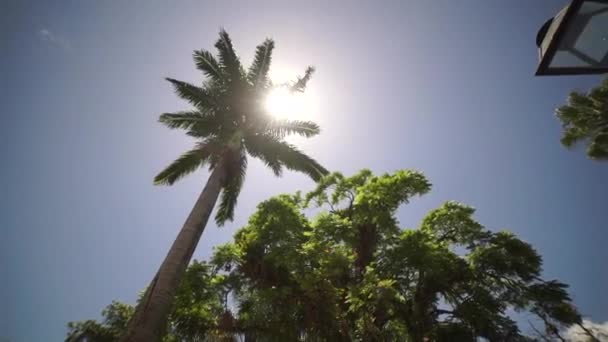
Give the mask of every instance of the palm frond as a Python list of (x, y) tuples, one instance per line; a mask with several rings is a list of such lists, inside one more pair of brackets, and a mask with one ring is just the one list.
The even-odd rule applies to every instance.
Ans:
[(275, 148), (277, 153), (277, 157), (282, 164), (287, 168), (291, 170), (301, 172), (306, 174), (315, 181), (318, 181), (330, 172), (322, 166), (316, 161), (292, 145), (281, 141)]
[(227, 32), (223, 29), (221, 29), (219, 34), (220, 38), (218, 40), (215, 45), (219, 52), (219, 58), (221, 67), (226, 70), (231, 79), (234, 80), (240, 78), (241, 66), (239, 59), (233, 47), (232, 42)]
[(200, 70), (207, 76), (214, 80), (218, 81), (222, 79), (222, 72), (220, 66), (218, 62), (215, 58), (209, 51), (203, 50), (194, 51), (193, 56), (194, 61), (198, 69)]
[(320, 127), (315, 123), (310, 121), (288, 120), (274, 120), (269, 123), (268, 128), (268, 132), (273, 135), (279, 138), (283, 138), (288, 135), (295, 134), (306, 137), (311, 137), (316, 135), (320, 133)]
[(245, 136), (245, 146), (248, 153), (252, 156), (261, 160), (265, 165), (271, 169), (276, 176), (281, 176), (283, 169), (281, 164), (276, 155), (273, 154), (265, 150), (265, 146), (274, 138), (268, 136), (262, 135), (252, 135)]
[[(253, 156), (262, 159), (268, 165), (272, 167), (268, 162), (269, 160), (273, 162), (272, 166), (277, 163), (291, 170), (301, 172), (306, 174), (314, 180), (317, 181), (329, 172), (326, 169), (313, 159), (300, 151), (294, 146), (271, 136), (266, 135), (248, 136), (245, 142), (249, 153)], [(253, 149), (256, 153), (250, 153)]]
[(165, 79), (172, 84), (177, 95), (191, 103), (194, 106), (201, 109), (209, 109), (214, 107), (215, 102), (212, 96), (204, 89), (200, 87), (195, 86), (189, 83), (177, 80), (170, 78)]
[(216, 112), (212, 115), (208, 115), (202, 114), (208, 118), (206, 119), (201, 119), (193, 122), (188, 128), (187, 135), (197, 138), (205, 138), (214, 137), (219, 138), (226, 135), (227, 131), (231, 135), (229, 128), (234, 128), (235, 123), (232, 116), (224, 111)]
[(234, 216), (234, 210), (245, 179), (247, 164), (247, 158), (243, 150), (239, 156), (235, 156), (234, 160), (230, 161), (227, 169), (226, 182), (223, 187), (219, 206), (215, 219), (218, 226), (222, 226), (227, 221), (232, 221)]
[(274, 48), (274, 41), (270, 39), (266, 39), (263, 43), (256, 47), (256, 51), (255, 55), (254, 60), (250, 68), (247, 76), (249, 82), (255, 86), (263, 86), (267, 83), (268, 73), (271, 62), (272, 56), (272, 52)]
[(204, 165), (208, 161), (213, 158), (218, 151), (218, 146), (214, 142), (208, 141), (200, 143), (193, 149), (184, 153), (178, 158), (158, 174), (154, 179), (154, 184), (159, 185), (173, 185), (178, 180), (193, 172), (198, 168)]
[(302, 77), (298, 77), (298, 79), (292, 86), (291, 84), (290, 90), (293, 92), (303, 92), (306, 88), (307, 84), (310, 80), (315, 70), (314, 66), (309, 66), (305, 71), (305, 75)]
[(196, 126), (186, 132), (186, 136), (187, 135), (194, 138), (203, 138), (217, 137), (216, 131), (215, 127), (208, 126), (204, 126), (200, 125), (202, 126)]
[(196, 126), (213, 126), (217, 123), (217, 119), (214, 116), (203, 113), (199, 111), (180, 111), (182, 112), (170, 113), (164, 113), (159, 116), (159, 121), (168, 127), (172, 129), (190, 129)]

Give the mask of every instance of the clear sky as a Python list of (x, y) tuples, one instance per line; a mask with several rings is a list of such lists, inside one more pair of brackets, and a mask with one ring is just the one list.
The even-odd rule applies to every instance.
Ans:
[[(60, 341), (65, 337), (67, 321), (99, 317), (101, 309), (115, 299), (132, 303), (154, 274), (205, 181), (208, 173), (201, 171), (172, 187), (153, 187), (152, 177), (193, 143), (182, 132), (168, 130), (156, 122), (160, 113), (188, 108), (174, 95), (164, 76), (198, 83), (202, 78), (191, 61), (191, 50), (212, 47), (221, 26), (227, 28), (244, 62), (250, 62), (255, 46), (269, 36), (276, 40), (274, 68), (302, 72), (309, 63), (318, 67), (310, 86), (318, 99), (318, 111), (310, 118), (322, 125), (322, 134), (300, 145), (330, 169), (350, 174), (364, 167), (380, 172), (412, 167), (423, 171), (435, 185), (431, 194), (402, 208), (398, 214), (403, 226), (414, 227), (426, 212), (447, 200), (458, 200), (478, 208), (477, 218), (490, 229), (509, 229), (535, 246), (545, 259), (545, 276), (567, 282), (581, 312), (597, 321), (608, 321), (608, 164), (586, 160), (583, 151), (567, 151), (559, 145), (560, 125), (552, 113), (572, 89), (586, 89), (600, 81), (598, 76), (534, 78), (537, 57), (535, 33), (566, 1), (439, 0), (431, 1), (214, 1), (32, 1), (4, 0), (0, 3), (0, 244), (0, 337), (16, 341)], [(279, 180), (257, 162), (251, 164), (234, 222), (220, 229), (209, 223), (194, 257), (205, 258), (217, 243), (228, 241), (253, 211), (256, 204), (274, 194), (311, 189), (313, 185), (305, 176), (287, 173)]]

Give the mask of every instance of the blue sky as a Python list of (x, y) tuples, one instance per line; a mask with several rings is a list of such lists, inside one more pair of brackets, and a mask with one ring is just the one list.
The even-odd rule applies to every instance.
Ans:
[[(535, 34), (542, 23), (564, 5), (564, 1), (343, 1), (210, 2), (200, 1), (7, 1), (0, 4), (0, 150), (3, 165), (0, 169), (1, 285), (0, 337), (16, 341), (62, 341), (67, 321), (99, 317), (100, 310), (114, 299), (131, 302), (152, 277), (206, 180), (206, 171), (199, 171), (173, 187), (153, 187), (152, 178), (160, 169), (193, 144), (184, 134), (161, 127), (156, 120), (160, 113), (188, 108), (176, 97), (163, 76), (195, 82), (202, 80), (191, 62), (191, 50), (212, 47), (221, 25), (228, 30), (244, 62), (250, 62), (255, 45), (268, 36), (276, 39), (275, 68), (300, 72), (310, 63), (318, 69), (310, 85), (318, 99), (318, 111), (312, 118), (324, 129), (321, 135), (300, 145), (330, 169), (350, 174), (364, 167), (381, 172), (411, 167), (423, 171), (434, 184), (433, 193), (402, 208), (398, 214), (403, 226), (414, 227), (426, 212), (447, 200), (458, 200), (478, 208), (477, 218), (490, 229), (508, 229), (535, 246), (545, 259), (545, 276), (568, 282), (579, 309), (595, 321), (608, 321), (608, 273), (606, 269), (608, 233), (608, 164), (587, 160), (582, 150), (568, 151), (559, 145), (560, 125), (552, 113), (572, 89), (586, 89), (600, 81), (598, 76), (533, 78), (537, 59)], [(234, 222), (222, 228), (209, 224), (194, 256), (200, 259), (209, 255), (214, 245), (229, 240), (261, 201), (277, 193), (311, 189), (313, 185), (305, 176), (289, 173), (279, 180), (255, 161), (249, 171)]]

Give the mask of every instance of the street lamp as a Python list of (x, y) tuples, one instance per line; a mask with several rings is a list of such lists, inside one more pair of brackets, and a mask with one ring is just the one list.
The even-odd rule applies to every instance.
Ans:
[(608, 0), (573, 0), (571, 4), (562, 9), (555, 17), (549, 20), (542, 26), (537, 35), (536, 42), (539, 49), (540, 62), (535, 75), (568, 75), (608, 73)]

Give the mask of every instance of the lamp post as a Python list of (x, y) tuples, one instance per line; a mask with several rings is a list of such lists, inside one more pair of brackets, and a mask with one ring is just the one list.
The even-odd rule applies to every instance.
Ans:
[(555, 17), (550, 19), (542, 26), (537, 35), (536, 42), (539, 49), (540, 60), (536, 75), (571, 75), (608, 73), (608, 0), (573, 0), (570, 4), (562, 9)]

